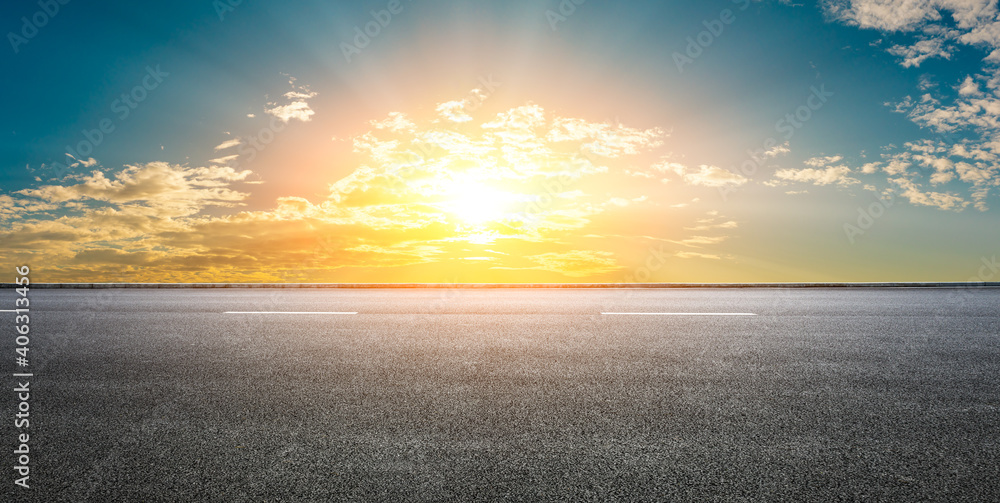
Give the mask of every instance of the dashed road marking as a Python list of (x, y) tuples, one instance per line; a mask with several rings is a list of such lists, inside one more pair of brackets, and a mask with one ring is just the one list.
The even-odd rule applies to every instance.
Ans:
[(359, 313), (355, 312), (297, 312), (275, 311), (228, 311), (223, 314), (277, 314), (300, 315), (355, 315)]
[(758, 315), (755, 313), (690, 313), (644, 312), (602, 312), (601, 315), (647, 315), (670, 316), (756, 316)]

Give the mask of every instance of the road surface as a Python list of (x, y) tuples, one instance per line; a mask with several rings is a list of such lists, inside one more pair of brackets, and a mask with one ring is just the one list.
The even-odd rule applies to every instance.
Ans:
[[(844, 501), (913, 500), (984, 501), (1000, 499), (1000, 289), (858, 289), (620, 290), (554, 289), (292, 290), (260, 289), (188, 290), (32, 290), (29, 367), (15, 365), (14, 313), (2, 313), (3, 425), (4, 501), (628, 501)], [(30, 491), (14, 486), (16, 380), (10, 373), (30, 371)], [(0, 290), (0, 309), (13, 309), (15, 292)]]

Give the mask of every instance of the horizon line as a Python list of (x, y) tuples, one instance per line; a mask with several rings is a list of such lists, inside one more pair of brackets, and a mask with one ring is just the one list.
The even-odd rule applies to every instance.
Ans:
[(23, 287), (45, 289), (162, 288), (191, 288), (196, 289), (219, 288), (293, 288), (366, 289), (471, 288), (489, 289), (494, 288), (567, 288), (590, 289), (635, 289), (648, 288), (652, 289), (717, 288), (917, 288), (1000, 288), (1000, 282), (966, 282), (772, 282), (750, 283), (234, 283), (228, 282), (210, 283), (38, 283), (27, 285), (19, 285), (15, 283), (0, 283), (0, 288), (19, 288)]

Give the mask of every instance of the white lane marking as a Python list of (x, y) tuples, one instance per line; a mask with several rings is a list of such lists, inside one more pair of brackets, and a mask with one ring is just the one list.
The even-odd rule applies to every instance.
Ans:
[(18, 312), (15, 310), (0, 310), (0, 312)]
[(303, 315), (354, 315), (359, 313), (357, 312), (290, 312), (268, 311), (230, 311), (223, 314), (280, 314)]
[(639, 312), (602, 312), (601, 315), (647, 315), (670, 316), (757, 316), (757, 313), (679, 313), (673, 313)]
[[(757, 313), (666, 313), (644, 312), (602, 312), (601, 315), (648, 315), (671, 316), (757, 316)], [(279, 314), (302, 315), (355, 315), (359, 312), (297, 312), (275, 311), (228, 311), (223, 314)]]

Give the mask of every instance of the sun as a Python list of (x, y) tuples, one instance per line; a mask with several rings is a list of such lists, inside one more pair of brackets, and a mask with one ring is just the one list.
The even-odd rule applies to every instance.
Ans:
[(462, 182), (456, 181), (448, 184), (446, 189), (447, 199), (443, 208), (467, 225), (474, 226), (482, 226), (489, 223), (503, 221), (513, 209), (514, 195), (477, 182)]

